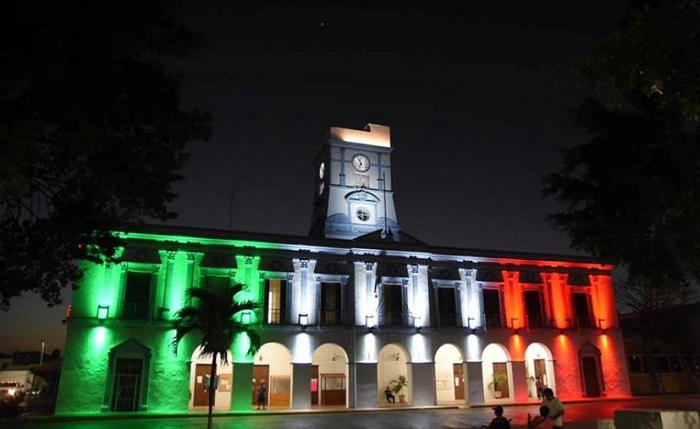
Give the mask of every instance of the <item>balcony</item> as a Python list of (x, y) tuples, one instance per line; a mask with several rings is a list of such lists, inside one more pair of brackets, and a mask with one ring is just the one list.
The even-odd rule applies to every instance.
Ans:
[(438, 318), (438, 322), (440, 327), (461, 327), (461, 320), (456, 313), (440, 313)]
[(325, 311), (320, 311), (320, 324), (326, 326), (331, 326), (340, 325), (342, 320), (341, 316), (341, 312), (336, 310), (329, 310)]
[(484, 326), (487, 328), (501, 328), (505, 327), (505, 321), (503, 316), (499, 313), (484, 313)]
[(149, 317), (149, 313), (148, 304), (144, 303), (135, 302), (123, 303), (121, 318), (127, 320), (147, 320)]

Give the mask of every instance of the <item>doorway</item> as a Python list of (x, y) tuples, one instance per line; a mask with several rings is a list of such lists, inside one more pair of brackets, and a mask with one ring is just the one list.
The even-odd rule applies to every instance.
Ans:
[(138, 411), (139, 409), (143, 361), (141, 358), (117, 358), (116, 360), (112, 399), (111, 411)]
[(252, 405), (257, 406), (257, 389), (260, 383), (264, 382), (267, 387), (268, 391), (268, 396), (266, 399), (266, 406), (270, 405), (269, 402), (270, 387), (269, 382), (269, 365), (254, 365), (253, 368), (252, 393)]
[(454, 363), (453, 366), (454, 392), (456, 402), (457, 401), (463, 401), (465, 398), (465, 387), (464, 368), (462, 363)]
[(598, 381), (598, 375), (596, 359), (592, 356), (583, 356), (581, 359), (582, 372), (584, 384), (584, 392), (586, 397), (597, 397), (601, 396), (600, 387)]

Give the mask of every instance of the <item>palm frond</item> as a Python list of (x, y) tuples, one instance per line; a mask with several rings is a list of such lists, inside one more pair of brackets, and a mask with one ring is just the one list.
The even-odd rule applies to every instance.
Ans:
[(251, 344), (247, 355), (253, 355), (260, 347), (261, 339), (252, 326), (240, 323), (240, 318), (237, 322), (234, 316), (242, 311), (258, 311), (260, 307), (257, 302), (249, 300), (236, 302), (235, 297), (238, 293), (244, 290), (245, 286), (240, 284), (236, 284), (229, 287), (217, 289), (197, 288), (187, 289), (186, 296), (194, 301), (192, 305), (184, 307), (177, 312), (174, 324), (176, 332), (172, 341), (173, 351), (177, 354), (177, 346), (185, 336), (194, 331), (198, 331), (203, 335), (200, 341), (201, 355), (221, 354), (225, 362), (228, 362), (228, 352), (236, 336), (242, 334), (246, 334)]

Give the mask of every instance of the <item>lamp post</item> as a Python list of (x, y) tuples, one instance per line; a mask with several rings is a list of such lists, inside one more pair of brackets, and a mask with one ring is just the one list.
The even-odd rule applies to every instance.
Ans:
[(42, 365), (43, 363), (43, 359), (45, 347), (45, 342), (42, 338), (41, 343), (41, 350), (40, 354), (39, 365)]

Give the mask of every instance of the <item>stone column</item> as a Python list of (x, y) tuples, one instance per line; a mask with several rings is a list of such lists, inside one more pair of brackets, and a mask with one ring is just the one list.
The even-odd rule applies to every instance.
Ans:
[(312, 367), (312, 363), (293, 363), (292, 366), (293, 375), (292, 398), (292, 409), (311, 409), (311, 394), (310, 389), (311, 383)]
[(233, 377), (231, 397), (231, 410), (250, 410), (253, 405), (253, 395), (252, 397), (253, 387), (252, 383), (253, 375), (253, 362), (247, 363), (233, 363)]
[(511, 366), (513, 379), (512, 380), (514, 398), (516, 402), (527, 402), (529, 397), (528, 393), (526, 376), (525, 365), (525, 361), (511, 361)]
[(466, 370), (467, 376), (466, 378), (468, 398), (468, 403), (472, 405), (478, 404), (482, 404), (485, 402), (484, 395), (484, 387), (482, 367), (482, 362), (479, 361), (466, 362)]
[(411, 388), (412, 398), (411, 402), (413, 406), (431, 406), (436, 405), (437, 401), (436, 394), (435, 365), (433, 362), (427, 362), (423, 363), (412, 363), (412, 382), (409, 378), (409, 387)]
[(377, 364), (373, 362), (369, 363), (356, 363), (356, 384), (355, 388), (357, 401), (356, 406), (358, 408), (374, 408), (378, 407), (379, 393), (377, 382)]

